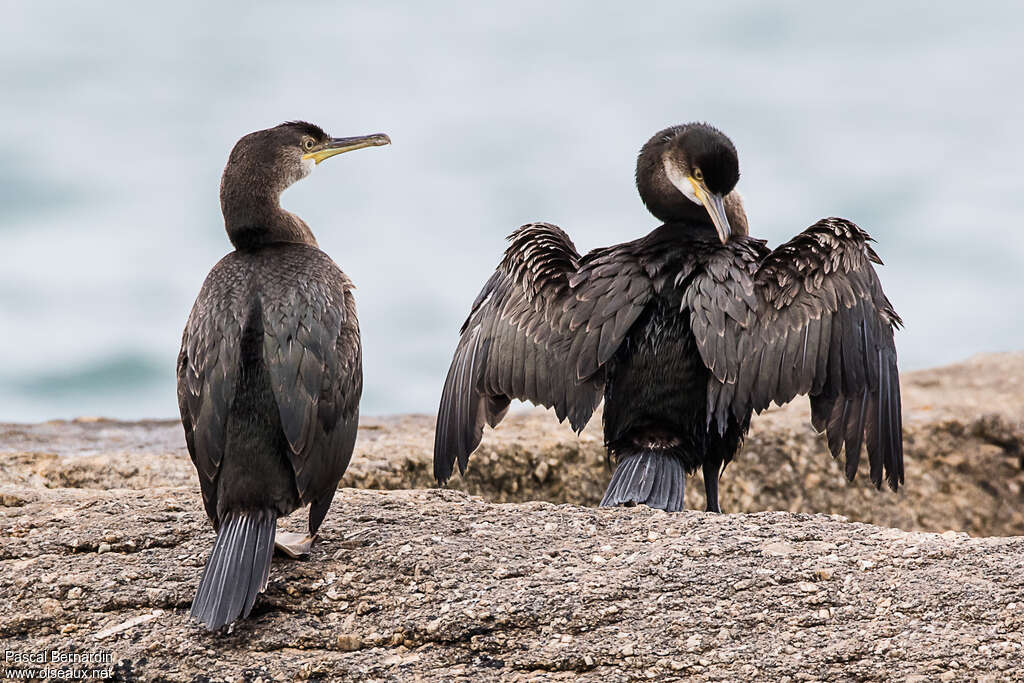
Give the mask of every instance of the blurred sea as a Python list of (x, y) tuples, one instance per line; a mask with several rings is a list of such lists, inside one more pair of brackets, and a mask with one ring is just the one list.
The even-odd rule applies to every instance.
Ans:
[(286, 193), (283, 204), (309, 221), (323, 247), (355, 281), (365, 349), (364, 414), (434, 411), (462, 319), (502, 252), (505, 235), (524, 222), (542, 218), (567, 228), (581, 250), (636, 238), (657, 225), (636, 197), (632, 171), (637, 150), (652, 133), (668, 125), (701, 118), (720, 126), (738, 146), (751, 231), (776, 246), (823, 215), (847, 216), (877, 237), (885, 289), (908, 325), (897, 340), (903, 370), (948, 363), (977, 352), (1024, 348), (1024, 4), (995, 2), (709, 3), (514, 2), (497, 9), (481, 3), (144, 3), (114, 0), (100, 4), (2, 1), (0, 36), (0, 422), (92, 415), (138, 418), (176, 416), (174, 365), (183, 325), (206, 272), (229, 248), (219, 213), (218, 182), (228, 151), (241, 134), (291, 119), (309, 119), (337, 136), (386, 131), (395, 144), (336, 158)]

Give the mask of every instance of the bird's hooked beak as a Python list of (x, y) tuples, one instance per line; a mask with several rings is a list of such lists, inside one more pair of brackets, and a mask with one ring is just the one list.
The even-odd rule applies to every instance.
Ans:
[(368, 135), (339, 138), (332, 138), (326, 146), (319, 150), (302, 155), (303, 161), (312, 160), (317, 164), (331, 157), (342, 153), (373, 146), (383, 146), (391, 143), (389, 136), (382, 133)]
[(722, 243), (727, 243), (732, 233), (726, 213), (723, 196), (712, 192), (707, 188), (705, 182), (696, 180), (692, 176), (688, 178), (693, 187), (696, 196), (706, 209), (710, 216)]

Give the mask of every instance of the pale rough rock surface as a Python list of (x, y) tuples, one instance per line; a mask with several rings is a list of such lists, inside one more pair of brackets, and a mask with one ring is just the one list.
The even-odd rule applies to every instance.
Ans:
[[(774, 512), (717, 516), (694, 511), (671, 515), (643, 508), (606, 510), (542, 502), (494, 503), (537, 499), (594, 505), (608, 477), (596, 423), (579, 439), (544, 412), (519, 415), (486, 437), (463, 486), (482, 498), (455, 491), (340, 491), (310, 561), (275, 559), (268, 593), (259, 600), (252, 619), (229, 635), (210, 635), (187, 622), (187, 610), (213, 539), (176, 423), (90, 421), (0, 426), (0, 649), (111, 651), (121, 680), (645, 680), (853, 679), (858, 680), (1024, 680), (1024, 538), (970, 538), (964, 534), (1014, 536), (1023, 530), (1024, 354), (1000, 354), (903, 377), (907, 430), (907, 486), (897, 495), (872, 490), (862, 479), (849, 486), (807, 425), (806, 406), (793, 406), (760, 416), (740, 458), (726, 472), (722, 507), (743, 512), (767, 508), (842, 513), (853, 519), (912, 530), (956, 531), (937, 534), (869, 526), (833, 516)], [(345, 486), (405, 488), (429, 485), (430, 418), (405, 417), (366, 421)], [(700, 477), (690, 480), (689, 506), (702, 507)]]
[(327, 530), (309, 562), (275, 560), (269, 590), (257, 604), (253, 617), (230, 635), (210, 635), (189, 623), (185, 616), (213, 535), (188, 489), (164, 488), (147, 491), (36, 491), (2, 520), (0, 592), (4, 605), (0, 636), (8, 649), (110, 650), (124, 680), (555, 680), (709, 679), (884, 680), (914, 675), (937, 681), (942, 675), (1019, 677), (1024, 656), (1024, 539), (971, 539), (961, 534), (911, 533), (848, 522), (841, 518), (780, 512), (718, 516), (694, 511), (671, 515), (646, 509), (595, 509), (545, 503), (489, 504), (456, 491), (344, 491)]
[[(841, 466), (829, 456), (823, 438), (812, 432), (805, 398), (754, 417), (750, 436), (722, 479), (721, 505), (726, 512), (773, 510), (846, 515), (854, 520), (907, 529), (938, 531), (952, 529), (976, 535), (1024, 535), (1024, 353), (987, 354), (956, 365), (902, 375), (907, 483), (898, 494), (873, 490), (864, 470), (853, 484), (846, 483)], [(0, 480), (37, 486), (86, 488), (188, 486), (198, 489), (196, 476), (186, 452), (180, 424), (175, 421), (123, 422), (89, 420), (28, 425), (0, 425)], [(610, 475), (601, 440), (600, 419), (597, 415), (579, 438), (548, 411), (530, 410), (509, 417), (495, 430), (486, 430), (481, 448), (472, 456), (466, 479), (456, 474), (448, 485), (496, 502), (543, 500), (592, 506), (599, 502)], [(361, 424), (354, 457), (342, 487), (395, 489), (432, 487), (432, 416), (365, 418)], [(703, 510), (705, 504), (700, 476), (687, 480), (687, 508)]]

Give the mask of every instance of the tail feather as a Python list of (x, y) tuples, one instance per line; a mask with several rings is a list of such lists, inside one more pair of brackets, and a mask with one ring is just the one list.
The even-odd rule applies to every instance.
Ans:
[(644, 504), (650, 507), (673, 512), (684, 509), (685, 479), (686, 475), (683, 463), (678, 457), (660, 451), (644, 450), (639, 452), (621, 456), (616, 469), (601, 502), (601, 506), (610, 506), (634, 504)]
[(276, 512), (266, 510), (231, 514), (221, 525), (210, 557), (205, 568), (189, 615), (212, 631), (249, 615), (258, 594), (264, 591), (268, 582), (276, 529)]

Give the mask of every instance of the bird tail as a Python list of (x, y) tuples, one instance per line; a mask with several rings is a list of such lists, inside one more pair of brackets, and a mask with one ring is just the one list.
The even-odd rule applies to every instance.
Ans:
[(268, 581), (276, 531), (276, 512), (269, 510), (230, 513), (220, 526), (212, 552), (207, 562), (189, 615), (211, 631), (249, 615), (258, 594), (265, 590)]
[(671, 512), (681, 511), (684, 507), (685, 482), (686, 474), (684, 464), (678, 456), (660, 450), (644, 449), (638, 452), (619, 456), (616, 468), (600, 506), (609, 506), (641, 504)]

